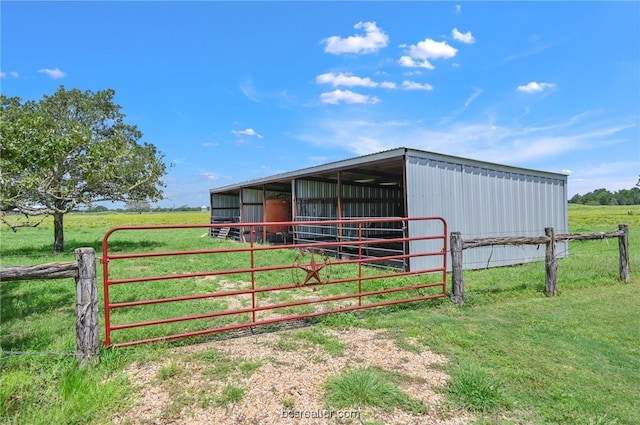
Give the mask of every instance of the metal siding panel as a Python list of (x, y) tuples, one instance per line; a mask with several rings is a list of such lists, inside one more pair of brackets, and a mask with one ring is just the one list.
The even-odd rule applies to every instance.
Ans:
[[(502, 167), (495, 169), (475, 164), (456, 164), (431, 158), (424, 156), (408, 156), (407, 161), (407, 195), (408, 215), (413, 217), (431, 215), (442, 216), (448, 221), (449, 231), (460, 231), (463, 238), (478, 238), (496, 236), (540, 236), (544, 234), (544, 227), (554, 227), (557, 233), (566, 232), (566, 198), (563, 179), (512, 171)], [(464, 251), (464, 267), (468, 269), (502, 265), (518, 264), (544, 258), (544, 250), (534, 246), (501, 246), (478, 248)], [(419, 226), (410, 226), (410, 232), (422, 231)], [(412, 250), (420, 247), (412, 246)]]
[(262, 203), (263, 201), (263, 191), (259, 189), (254, 189), (247, 188), (243, 189), (243, 203)]
[(238, 195), (212, 194), (213, 204), (213, 208), (228, 208), (239, 207), (239, 199)]
[(342, 217), (347, 218), (370, 217), (395, 217), (399, 216), (398, 205), (398, 200), (401, 199), (402, 194), (399, 188), (373, 187), (343, 184), (342, 189), (343, 194), (342, 211)]
[[(408, 158), (406, 167), (407, 179), (407, 205), (409, 217), (430, 216), (442, 216), (447, 220), (450, 230), (459, 226), (462, 220), (462, 214), (457, 201), (462, 198), (461, 173), (461, 166), (453, 163), (412, 156)], [(439, 223), (422, 222), (409, 222), (409, 235), (421, 235), (439, 233)], [(410, 260), (410, 268), (430, 268), (437, 267), (440, 263), (441, 259), (433, 257), (417, 257)], [(421, 241), (410, 243), (410, 252), (422, 252), (431, 251), (437, 248), (438, 243)]]
[(251, 222), (263, 222), (263, 207), (260, 205), (244, 205), (244, 222), (248, 223)]
[(213, 221), (227, 221), (239, 218), (239, 195), (216, 194), (212, 194), (212, 217)]
[[(297, 182), (296, 194), (297, 206), (296, 204), (298, 221), (325, 219), (333, 219), (337, 218), (335, 204), (337, 197), (337, 184), (328, 182), (299, 179)], [(336, 231), (326, 226), (300, 226), (298, 229), (298, 238), (309, 239), (313, 239), (318, 236), (324, 237), (328, 235), (335, 236)]]

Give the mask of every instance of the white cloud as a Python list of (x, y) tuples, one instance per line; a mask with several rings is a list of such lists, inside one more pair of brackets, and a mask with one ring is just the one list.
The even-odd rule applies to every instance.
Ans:
[(624, 189), (631, 189), (638, 180), (638, 165), (637, 161), (630, 161), (626, 162), (604, 163), (590, 163), (584, 164), (572, 171), (568, 181), (568, 194), (569, 198), (576, 194), (584, 194), (599, 188), (606, 188), (612, 191)]
[(204, 142), (203, 141), (202, 146), (209, 147), (215, 147), (219, 146), (219, 143), (213, 142)]
[(383, 81), (385, 82), (380, 83), (380, 87), (388, 89), (395, 89), (397, 88), (397, 84), (393, 82)]
[(457, 4), (456, 6), (455, 4), (455, 13), (460, 13), (461, 11), (461, 5)]
[(331, 84), (335, 87), (342, 86), (352, 87), (356, 86), (371, 87), (377, 87), (378, 83), (375, 82), (368, 77), (360, 77), (347, 73), (338, 73), (338, 74), (330, 72), (316, 76), (316, 82), (319, 84)]
[(545, 83), (531, 82), (525, 85), (518, 86), (517, 91), (527, 93), (534, 93), (543, 91), (544, 90), (556, 88), (556, 84), (550, 83)]
[(402, 87), (406, 90), (421, 90), (430, 91), (434, 88), (429, 84), (425, 83), (423, 84), (411, 81), (406, 80), (402, 82)]
[(518, 60), (534, 55), (538, 54), (557, 45), (567, 40), (564, 39), (556, 41), (543, 45), (537, 46), (527, 51), (508, 56), (497, 63), (489, 66), (489, 68), (494, 68), (505, 64), (512, 61)]
[(419, 68), (424, 68), (432, 70), (436, 68), (433, 65), (427, 61), (426, 60), (417, 62), (409, 56), (402, 56), (398, 61), (399, 64), (404, 67), (414, 68), (421, 67)]
[(218, 176), (213, 173), (207, 172), (208, 171), (203, 171), (198, 175), (205, 180), (210, 181), (218, 180), (219, 178)]
[(591, 114), (580, 114), (570, 117), (561, 117), (555, 122), (545, 126), (509, 124), (500, 124), (496, 118), (487, 117), (479, 121), (462, 121), (448, 122), (443, 125), (428, 124), (421, 121), (389, 121), (370, 119), (330, 119), (318, 121), (315, 126), (297, 137), (306, 142), (325, 147), (330, 144), (360, 155), (391, 149), (409, 144), (411, 147), (458, 156), (506, 164), (519, 164), (533, 168), (545, 169), (553, 158), (559, 158), (567, 154), (581, 153), (606, 146), (609, 140), (624, 131), (637, 126), (636, 122), (616, 123), (595, 120)]
[(483, 90), (481, 89), (476, 89), (466, 101), (465, 100), (464, 106), (465, 108), (469, 106), (473, 101), (483, 93)]
[(378, 28), (375, 22), (359, 22), (353, 27), (356, 29), (364, 29), (365, 35), (355, 35), (344, 38), (337, 36), (333, 36), (323, 39), (322, 42), (326, 44), (324, 52), (335, 54), (354, 53), (359, 54), (374, 53), (387, 46), (389, 38), (380, 28)]
[(458, 50), (443, 41), (441, 43), (428, 38), (414, 45), (406, 46), (400, 46), (402, 47), (406, 47), (408, 55), (402, 56), (399, 61), (399, 65), (407, 67), (419, 67), (429, 69), (434, 69), (435, 67), (431, 64), (430, 60), (435, 59), (449, 59), (455, 56)]
[(310, 156), (306, 159), (310, 162), (316, 164), (321, 164), (325, 163), (329, 161), (329, 158), (325, 156)]
[(320, 97), (321, 102), (327, 104), (337, 104), (341, 103), (358, 104), (375, 104), (379, 102), (378, 98), (374, 96), (370, 96), (357, 93), (353, 92), (349, 90), (340, 90), (338, 89), (331, 92), (326, 92), (321, 94)]
[(0, 78), (19, 78), (19, 76), (18, 72), (12, 71), (7, 73), (3, 71), (0, 71)]
[(236, 131), (238, 130), (233, 130), (232, 133), (237, 136), (253, 136), (259, 138), (257, 139), (262, 139), (263, 137), (261, 134), (257, 133), (254, 129), (250, 128), (246, 128), (248, 129)]
[(261, 103), (257, 91), (254, 86), (252, 78), (246, 78), (241, 82), (239, 87), (241, 91), (246, 97), (252, 101), (257, 103)]
[(55, 80), (58, 79), (64, 78), (67, 74), (58, 68), (51, 69), (47, 68), (43, 68), (45, 69), (40, 69), (38, 72), (47, 74), (50, 78)]
[(460, 32), (456, 27), (452, 31), (452, 37), (456, 40), (463, 43), (468, 44), (473, 44), (475, 41), (475, 39), (470, 31), (465, 33)]
[(397, 88), (397, 84), (389, 81), (377, 82), (368, 77), (359, 77), (349, 73), (334, 73), (330, 72), (316, 76), (316, 83), (321, 84), (330, 84), (334, 87), (344, 86), (349, 87), (379, 87), (387, 89), (393, 89)]

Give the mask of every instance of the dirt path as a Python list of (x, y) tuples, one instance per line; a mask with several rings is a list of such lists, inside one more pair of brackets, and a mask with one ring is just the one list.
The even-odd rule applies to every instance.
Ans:
[[(472, 418), (468, 416), (457, 416), (442, 407), (442, 396), (436, 390), (446, 384), (448, 377), (442, 370), (447, 358), (423, 349), (420, 345), (407, 340), (403, 345), (410, 350), (400, 349), (397, 342), (384, 332), (353, 328), (345, 331), (322, 330), (320, 336), (340, 349), (331, 351), (308, 336), (319, 335), (317, 330), (291, 330), (255, 335), (174, 349), (168, 358), (162, 362), (132, 365), (127, 371), (135, 388), (135, 408), (111, 418), (115, 424), (258, 424), (262, 425), (299, 424), (372, 424), (381, 425), (436, 424), (451, 425), (469, 423)], [(400, 388), (412, 397), (423, 401), (427, 408), (427, 413), (416, 415), (403, 410), (384, 411), (378, 408), (346, 409), (342, 410), (330, 409), (323, 403), (324, 384), (328, 378), (346, 370), (364, 367), (377, 367), (403, 377)]]

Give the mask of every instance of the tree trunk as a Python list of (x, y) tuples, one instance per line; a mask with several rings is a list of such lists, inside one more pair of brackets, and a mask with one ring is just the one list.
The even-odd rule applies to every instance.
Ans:
[(64, 214), (60, 213), (54, 213), (54, 248), (53, 252), (57, 254), (58, 253), (64, 253), (64, 233), (63, 222)]

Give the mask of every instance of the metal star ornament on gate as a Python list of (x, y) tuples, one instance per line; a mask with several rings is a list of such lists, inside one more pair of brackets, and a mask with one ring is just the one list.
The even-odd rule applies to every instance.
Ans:
[(328, 259), (325, 255), (319, 254), (323, 260), (321, 262), (316, 260), (316, 253), (313, 251), (309, 251), (310, 258), (309, 259), (309, 263), (303, 265), (300, 261), (302, 257), (307, 255), (307, 253), (303, 252), (296, 258), (296, 262), (295, 267), (302, 270), (306, 273), (304, 280), (300, 285), (310, 284), (309, 283), (313, 284), (313, 280), (318, 283), (324, 282), (320, 275), (320, 271), (326, 266), (328, 265)]

